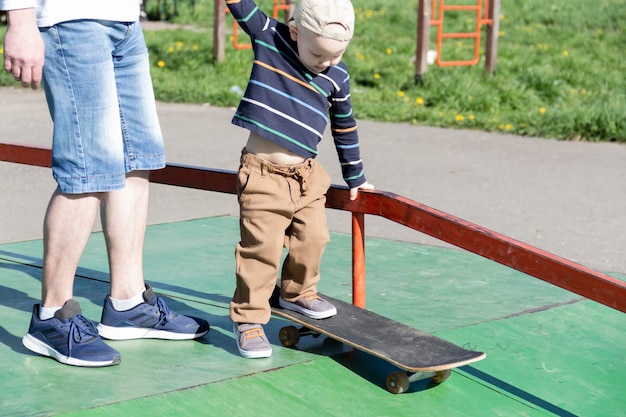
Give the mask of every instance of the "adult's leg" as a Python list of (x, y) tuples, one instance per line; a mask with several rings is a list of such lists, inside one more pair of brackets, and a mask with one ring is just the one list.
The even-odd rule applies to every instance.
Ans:
[(150, 73), (148, 52), (140, 25), (132, 24), (126, 29), (124, 41), (117, 44), (114, 50), (114, 71), (120, 118), (126, 174), (124, 188), (107, 193), (103, 199), (101, 210), (101, 218), (107, 246), (111, 279), (111, 298), (121, 300), (128, 299), (137, 295), (145, 289), (142, 259), (149, 200), (149, 170), (162, 168), (165, 164), (163, 140), (158, 118)]
[(64, 302), (72, 298), (74, 277), (81, 256), (92, 231), (98, 208), (101, 199), (101, 217), (107, 248), (111, 280), (111, 297), (119, 299), (129, 298), (145, 290), (143, 274), (142, 255), (147, 216), (149, 194), (148, 171), (135, 171), (128, 174), (125, 188), (105, 193), (79, 194), (64, 194), (57, 190), (52, 196), (44, 221), (44, 266), (42, 296), (44, 306), (62, 306)]
[(104, 191), (123, 187), (124, 165), (119, 116), (111, 58), (104, 48), (110, 41), (98, 23), (86, 21), (72, 21), (50, 27), (42, 31), (46, 52), (46, 61), (44, 69), (44, 86), (47, 102), (54, 125), (52, 148), (52, 172), (58, 186), (51, 199), (44, 220), (44, 258), (42, 290), (42, 302), (45, 307), (59, 307), (72, 298), (74, 278), (80, 258), (90, 235)]
[(102, 199), (101, 218), (108, 254), (111, 282), (111, 297), (115, 299), (128, 299), (142, 292), (145, 288), (142, 259), (144, 239), (147, 218), (149, 195), (149, 171), (134, 171), (127, 174), (125, 188), (106, 193)]
[(100, 194), (63, 194), (57, 189), (53, 194), (49, 203), (44, 220), (44, 245), (42, 291), (42, 301), (44, 307), (60, 307), (68, 300), (72, 298), (74, 278), (79, 261), (92, 230), (100, 200)]
[(111, 293), (105, 299), (102, 316), (98, 328), (100, 336), (107, 339), (120, 340), (147, 338), (178, 340), (194, 339), (205, 335), (210, 329), (209, 323), (203, 319), (183, 315), (170, 310), (165, 301), (144, 283), (142, 254), (146, 226), (149, 194), (148, 171), (142, 170), (127, 173), (125, 189), (109, 192), (102, 198), (101, 215), (109, 262), (111, 282)]
[(101, 340), (93, 323), (82, 315), (79, 304), (72, 299), (74, 278), (77, 266), (92, 229), (101, 195), (97, 193), (83, 194), (63, 194), (58, 188), (52, 195), (44, 220), (44, 259), (42, 289), (42, 306), (54, 310), (52, 317), (38, 303), (34, 307), (28, 331), (22, 339), (23, 345), (32, 352), (55, 359), (61, 363), (77, 366), (98, 367), (120, 364), (120, 354)]

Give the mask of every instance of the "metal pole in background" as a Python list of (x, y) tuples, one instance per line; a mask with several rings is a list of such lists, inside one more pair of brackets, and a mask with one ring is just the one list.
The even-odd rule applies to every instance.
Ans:
[(214, 5), (214, 16), (213, 39), (213, 59), (217, 62), (222, 62), (225, 58), (225, 4), (223, 0), (215, 0)]
[(486, 56), (485, 65), (485, 72), (494, 76), (496, 68), (497, 52), (498, 48), (499, 26), (499, 18), (501, 7), (501, 0), (491, 0), (489, 5), (488, 18), (492, 22), (487, 26), (485, 58)]
[(415, 72), (415, 81), (416, 83), (420, 82), (422, 77), (428, 68), (427, 55), (429, 48), (430, 21), (431, 19), (431, 0), (419, 0), (418, 7), (417, 35), (415, 65), (416, 65)]

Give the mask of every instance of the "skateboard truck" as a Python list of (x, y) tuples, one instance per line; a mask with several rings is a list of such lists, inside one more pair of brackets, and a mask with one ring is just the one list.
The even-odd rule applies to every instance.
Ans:
[(305, 327), (298, 328), (294, 326), (287, 326), (280, 329), (279, 334), (279, 339), (281, 343), (284, 347), (292, 347), (296, 346), (302, 336), (306, 336), (310, 335), (316, 338), (320, 336), (320, 333)]
[(424, 372), (395, 371), (389, 374), (386, 379), (386, 387), (388, 391), (395, 394), (399, 394), (407, 391), (409, 387), (410, 382), (427, 379), (430, 378), (434, 384), (441, 384), (449, 378), (451, 374), (451, 370), (447, 369), (442, 371)]

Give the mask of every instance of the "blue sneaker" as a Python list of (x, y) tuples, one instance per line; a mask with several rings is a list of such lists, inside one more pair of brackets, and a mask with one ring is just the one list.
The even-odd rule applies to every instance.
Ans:
[(52, 358), (63, 364), (88, 367), (99, 367), (119, 364), (121, 360), (119, 352), (105, 344), (99, 336), (93, 322), (83, 316), (78, 302), (70, 300), (65, 303), (63, 307), (55, 313), (54, 317), (46, 320), (39, 320), (39, 304), (34, 306), (28, 333), (22, 338), (22, 342), (25, 347), (35, 353)]
[(209, 332), (210, 326), (206, 320), (182, 315), (170, 310), (163, 298), (155, 294), (148, 284), (143, 294), (145, 302), (129, 310), (123, 311), (118, 311), (113, 307), (109, 295), (105, 298), (101, 321), (97, 327), (100, 334), (103, 338), (115, 340), (122, 340), (146, 338), (177, 340), (184, 340), (195, 339), (203, 336)]

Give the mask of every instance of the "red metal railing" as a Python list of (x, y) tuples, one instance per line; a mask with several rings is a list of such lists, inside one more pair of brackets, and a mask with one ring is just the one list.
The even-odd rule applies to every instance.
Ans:
[[(327, 194), (327, 207), (352, 212), (353, 274), (353, 303), (365, 308), (365, 276), (364, 219), (366, 214), (380, 216), (512, 268), (620, 311), (626, 312), (626, 283), (615, 278), (482, 227), (395, 194), (382, 191), (363, 191), (357, 200), (349, 201), (347, 187), (331, 186)], [(151, 172), (151, 182), (210, 191), (236, 194), (236, 176), (234, 172), (169, 163), (164, 169)], [(10, 162), (50, 168), (51, 154), (49, 149), (15, 144), (0, 143), (0, 161)]]

